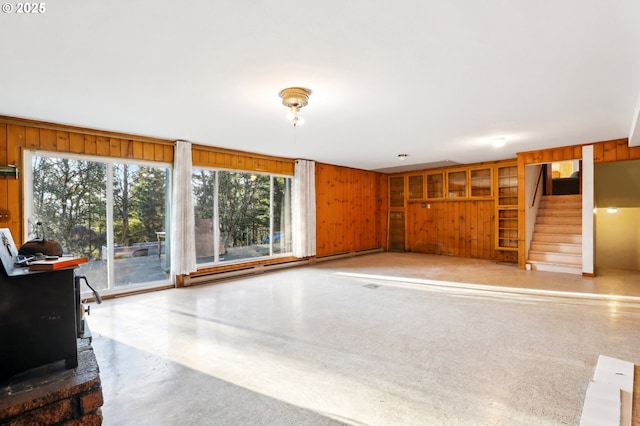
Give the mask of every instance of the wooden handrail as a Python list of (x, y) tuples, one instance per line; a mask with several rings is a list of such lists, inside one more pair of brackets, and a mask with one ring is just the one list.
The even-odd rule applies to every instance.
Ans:
[(536, 186), (533, 199), (530, 207), (533, 207), (535, 204), (536, 199), (538, 190), (544, 170), (546, 165), (542, 165), (540, 170)]

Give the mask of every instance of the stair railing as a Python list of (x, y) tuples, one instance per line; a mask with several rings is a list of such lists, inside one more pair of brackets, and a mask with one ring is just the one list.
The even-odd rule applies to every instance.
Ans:
[(545, 165), (543, 165), (540, 169), (534, 193), (534, 196), (531, 203), (530, 207), (533, 207), (535, 204), (538, 193), (538, 189), (541, 182), (542, 177), (545, 170)]

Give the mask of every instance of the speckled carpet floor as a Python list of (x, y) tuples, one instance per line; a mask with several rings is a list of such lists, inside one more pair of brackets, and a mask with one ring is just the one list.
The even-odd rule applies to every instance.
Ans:
[(579, 422), (584, 394), (600, 353), (640, 364), (640, 301), (635, 274), (612, 272), (607, 279), (587, 279), (577, 276), (518, 270), (512, 266), (483, 261), (427, 255), (382, 253), (328, 262), (184, 289), (174, 289), (108, 300), (93, 307), (89, 319), (104, 387), (104, 425), (328, 425), (332, 424), (375, 425), (573, 425)]

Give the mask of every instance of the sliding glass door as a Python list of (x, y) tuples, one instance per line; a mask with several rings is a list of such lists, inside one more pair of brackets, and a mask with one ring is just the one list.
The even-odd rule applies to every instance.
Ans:
[(166, 285), (170, 280), (170, 267), (167, 252), (169, 231), (168, 226), (170, 171), (169, 165), (153, 163), (141, 164), (84, 156), (68, 156), (36, 152), (26, 154), (25, 164), (32, 166), (25, 171), (25, 212), (28, 233), (39, 221), (44, 226), (46, 238), (55, 240), (61, 243), (64, 253), (87, 257), (89, 262), (80, 266), (79, 273), (86, 276), (93, 287), (106, 293), (122, 291), (142, 286)]
[(210, 264), (245, 261), (274, 256), (290, 255), (292, 250), (291, 241), (291, 177), (262, 174), (241, 171), (194, 169), (192, 175), (196, 234), (195, 237), (197, 264)]

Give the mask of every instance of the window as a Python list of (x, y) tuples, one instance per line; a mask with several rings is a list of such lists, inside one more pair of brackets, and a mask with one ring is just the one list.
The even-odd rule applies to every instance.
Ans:
[(292, 253), (291, 225), (291, 177), (279, 176), (238, 171), (222, 170), (194, 169), (192, 175), (194, 193), (195, 237), (197, 261), (198, 265), (240, 261)]
[(80, 266), (79, 274), (86, 276), (93, 287), (106, 293), (123, 291), (142, 286), (166, 285), (170, 279), (169, 259), (166, 248), (168, 224), (170, 176), (169, 165), (159, 165), (155, 163), (135, 164), (121, 161), (84, 156), (68, 156), (35, 152), (26, 154), (25, 163), (32, 166), (25, 172), (25, 192), (31, 192), (25, 198), (25, 216), (30, 221), (25, 225), (28, 232), (31, 225), (38, 221), (44, 225), (46, 237), (61, 242), (64, 253), (88, 257), (89, 262)]

